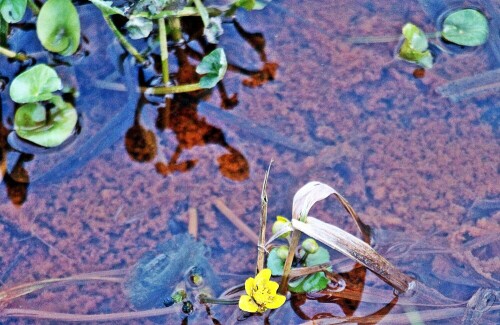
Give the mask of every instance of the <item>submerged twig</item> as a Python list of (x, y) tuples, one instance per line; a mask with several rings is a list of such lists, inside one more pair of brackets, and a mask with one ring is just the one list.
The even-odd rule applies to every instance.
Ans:
[(498, 92), (500, 88), (500, 69), (496, 69), (494, 70), (488, 71), (472, 76), (454, 80), (437, 88), (437, 92), (444, 97), (448, 97), (454, 101), (457, 101), (467, 97), (487, 92)]
[(267, 222), (267, 208), (268, 204), (267, 189), (267, 184), (271, 166), (272, 166), (273, 160), (271, 159), (270, 163), (266, 172), (265, 175), (262, 187), (261, 196), (261, 211), (260, 224), (258, 246), (257, 269), (257, 273), (261, 271), (264, 267), (265, 257), (265, 234)]
[(188, 233), (196, 239), (198, 234), (198, 217), (197, 210), (194, 208), (189, 208), (188, 211)]
[(491, 289), (484, 288), (480, 288), (469, 300), (464, 314), (462, 320), (462, 324), (467, 325), (471, 325), (480, 324), (480, 320), (484, 313), (488, 311), (492, 306), (497, 298), (499, 291), (495, 291)]
[(233, 211), (229, 209), (221, 199), (216, 199), (212, 202), (218, 210), (235, 226), (241, 231), (248, 237), (252, 243), (257, 243), (259, 239), (257, 234), (242, 221), (239, 219)]

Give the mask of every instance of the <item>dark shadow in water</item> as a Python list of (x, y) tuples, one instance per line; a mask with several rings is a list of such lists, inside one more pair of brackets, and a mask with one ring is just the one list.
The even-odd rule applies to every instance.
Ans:
[[(211, 95), (212, 90), (201, 90), (188, 93), (182, 93), (166, 98), (164, 103), (157, 109), (156, 127), (159, 133), (170, 129), (175, 135), (177, 144), (172, 155), (167, 161), (157, 160), (155, 164), (156, 171), (163, 176), (167, 176), (176, 172), (187, 172), (196, 166), (198, 159), (180, 161), (182, 153), (195, 147), (215, 144), (224, 148), (227, 152), (217, 158), (220, 172), (223, 176), (236, 181), (243, 181), (249, 177), (249, 165), (242, 153), (227, 142), (222, 130), (208, 123), (204, 117), (198, 114), (198, 105)], [(176, 84), (188, 84), (198, 82), (200, 77), (196, 72), (196, 64), (191, 63), (190, 59), (201, 60), (203, 56), (214, 50), (215, 46), (206, 42), (203, 37), (203, 25), (197, 20), (190, 20), (190, 24), (185, 26), (190, 39), (195, 39), (204, 53), (199, 52), (187, 45), (180, 45), (175, 47), (174, 53), (177, 63), (177, 71), (174, 78)], [(145, 96), (141, 96), (135, 113), (134, 124), (127, 132), (125, 138), (125, 147), (132, 160), (139, 162), (151, 162), (157, 155), (158, 146), (155, 134), (141, 125), (140, 118), (143, 106), (147, 103)], [(256, 72), (232, 64), (228, 65), (227, 69), (250, 77), (244, 80), (243, 84), (249, 87), (259, 86), (274, 78), (278, 64), (267, 62), (267, 57), (264, 51), (265, 41), (261, 33), (248, 33), (237, 22), (233, 21), (239, 34), (246, 41), (257, 51), (264, 67)], [(223, 82), (218, 83), (217, 88), (221, 101), (221, 109), (233, 109), (238, 103), (237, 94), (228, 95)], [(139, 82), (142, 86), (147, 87), (143, 76)]]

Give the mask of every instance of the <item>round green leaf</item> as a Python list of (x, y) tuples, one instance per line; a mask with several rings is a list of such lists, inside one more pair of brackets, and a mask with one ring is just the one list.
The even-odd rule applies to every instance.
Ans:
[(14, 79), (10, 87), (10, 96), (13, 101), (19, 103), (30, 103), (40, 101), (47, 100), (53, 97), (52, 92), (62, 89), (62, 83), (55, 70), (52, 68), (44, 64), (39, 64), (23, 72)]
[(13, 23), (17, 22), (21, 20), (25, 13), (26, 8), (27, 4), (27, 0), (0, 0), (0, 12), (4, 20), (8, 23)]
[(311, 254), (308, 254), (307, 258), (306, 259), (306, 265), (308, 266), (312, 266), (330, 262), (330, 256), (328, 250), (323, 247), (318, 247), (318, 249), (315, 253)]
[(129, 37), (132, 39), (140, 39), (148, 37), (153, 29), (153, 22), (148, 19), (140, 17), (133, 17), (128, 20), (125, 26), (128, 32)]
[(277, 252), (277, 248), (273, 248), (275, 249), (272, 249), (268, 256), (267, 261), (267, 268), (269, 268), (270, 269), (273, 276), (279, 276), (283, 275), (284, 265), (284, 261), (278, 256)]
[(305, 277), (289, 283), (289, 291), (296, 293), (307, 293), (316, 292), (325, 289), (330, 281), (325, 275), (324, 272), (316, 272)]
[(77, 113), (74, 107), (70, 104), (65, 102), (59, 97), (55, 97), (52, 103), (56, 105), (47, 112), (44, 106), (38, 103), (31, 103), (21, 106), (16, 112), (14, 120), (14, 125), (17, 135), (22, 138), (44, 147), (54, 147), (59, 145), (71, 136), (77, 121)]
[(443, 25), (442, 36), (447, 40), (456, 44), (466, 46), (476, 46), (484, 44), (487, 41), (489, 32), (488, 23), (486, 17), (479, 11), (472, 9), (464, 9), (452, 13), (444, 20)]
[(199, 83), (201, 88), (213, 88), (224, 76), (227, 69), (227, 62), (225, 54), (223, 49), (218, 48), (213, 51), (204, 57), (198, 66), (197, 65), (196, 72), (199, 74), (204, 74)]
[(78, 48), (80, 40), (80, 20), (76, 9), (70, 0), (48, 0), (41, 8), (37, 21), (36, 28), (38, 37), (42, 44), (47, 50), (67, 56), (73, 54)]

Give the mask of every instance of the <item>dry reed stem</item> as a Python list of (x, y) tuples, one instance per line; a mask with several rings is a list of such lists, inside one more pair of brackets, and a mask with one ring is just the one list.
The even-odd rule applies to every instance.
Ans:
[(233, 211), (229, 209), (221, 199), (215, 199), (213, 202), (214, 206), (237, 228), (253, 243), (257, 243), (259, 239), (257, 234), (249, 227), (245, 223), (239, 219)]
[(261, 211), (260, 224), (258, 245), (257, 268), (257, 273), (261, 271), (264, 267), (265, 259), (265, 236), (267, 221), (267, 210), (268, 202), (267, 191), (267, 187), (268, 179), (273, 160), (271, 159), (270, 163), (266, 172), (265, 175), (262, 187), (261, 196)]

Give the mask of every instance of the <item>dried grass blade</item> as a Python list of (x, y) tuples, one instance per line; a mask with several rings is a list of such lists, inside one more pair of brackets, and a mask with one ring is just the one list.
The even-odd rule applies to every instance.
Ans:
[(406, 292), (411, 286), (414, 280), (400, 271), (371, 247), (358, 238), (343, 230), (335, 226), (326, 223), (312, 217), (307, 217), (307, 223), (296, 220), (292, 220), (292, 226), (296, 229), (342, 253), (368, 268), (400, 292)]
[(251, 242), (255, 243), (258, 242), (258, 235), (249, 227), (231, 210), (227, 206), (221, 199), (216, 199), (212, 202), (215, 206), (229, 221), (249, 238)]
[(266, 244), (265, 236), (267, 221), (267, 209), (268, 203), (267, 190), (267, 186), (271, 165), (272, 167), (273, 160), (271, 160), (265, 175), (262, 187), (261, 196), (261, 211), (260, 224), (258, 244), (257, 269), (257, 273), (261, 271), (264, 267), (265, 257), (265, 242)]

